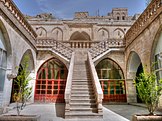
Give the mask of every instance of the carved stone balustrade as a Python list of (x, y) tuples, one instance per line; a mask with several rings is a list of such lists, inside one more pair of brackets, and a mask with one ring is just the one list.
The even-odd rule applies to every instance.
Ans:
[(107, 40), (99, 42), (101, 43), (95, 44), (97, 45), (89, 49), (90, 54), (91, 52), (92, 59), (93, 59), (105, 52), (112, 48), (124, 48), (125, 47), (125, 43), (124, 40), (120, 39), (109, 39)]
[(128, 31), (125, 36), (126, 43), (126, 47), (128, 47), (135, 39), (143, 30), (145, 30), (148, 25), (152, 23), (152, 20), (153, 22), (155, 18), (161, 14), (162, 10), (162, 1), (160, 0), (152, 0), (150, 4), (148, 6), (136, 21)]
[(39, 48), (42, 48), (46, 50), (46, 49), (49, 50), (49, 49), (54, 52), (64, 57), (69, 61), (71, 58), (73, 50), (70, 48), (64, 45), (64, 44), (53, 39), (48, 39), (46, 38), (42, 39), (44, 38), (39, 39), (39, 37), (36, 41), (36, 45), (39, 51)]

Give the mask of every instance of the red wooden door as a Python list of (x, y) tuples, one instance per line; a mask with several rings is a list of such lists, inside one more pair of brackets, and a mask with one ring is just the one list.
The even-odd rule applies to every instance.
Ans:
[(36, 84), (35, 91), (35, 101), (38, 102), (46, 102), (44, 103), (53, 102), (64, 102), (64, 94), (66, 85), (67, 73), (67, 69), (64, 64), (57, 60), (58, 59), (52, 58), (44, 63), (39, 70), (37, 74)]

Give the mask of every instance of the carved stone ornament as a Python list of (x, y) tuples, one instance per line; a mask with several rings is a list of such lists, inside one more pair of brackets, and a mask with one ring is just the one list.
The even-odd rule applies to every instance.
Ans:
[(14, 73), (9, 73), (11, 74), (7, 74), (7, 78), (10, 80), (16, 77), (18, 75)]

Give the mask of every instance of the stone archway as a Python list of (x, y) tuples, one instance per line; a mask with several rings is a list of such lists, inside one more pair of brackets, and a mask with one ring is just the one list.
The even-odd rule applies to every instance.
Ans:
[(143, 69), (142, 63), (140, 58), (138, 54), (136, 52), (132, 51), (129, 55), (127, 62), (127, 101), (130, 102), (137, 102), (137, 101), (141, 102), (137, 96), (139, 95), (137, 95), (136, 86), (135, 88), (133, 80), (138, 81), (136, 80), (136, 76), (137, 76), (143, 71), (140, 69)]
[(58, 102), (64, 102), (64, 94), (66, 85), (67, 75), (68, 72), (66, 66), (59, 60), (55, 58), (51, 58), (43, 63), (39, 69), (37, 73), (35, 88), (34, 101), (37, 102), (43, 102), (47, 103)]
[(125, 81), (123, 71), (119, 65), (114, 61), (112, 59), (106, 58), (102, 60), (96, 65), (96, 69), (100, 82), (104, 96), (104, 97), (103, 101), (106, 102), (126, 102), (126, 94)]
[[(28, 70), (30, 73), (31, 74), (34, 72), (35, 68), (34, 59), (32, 53), (30, 49), (26, 50), (26, 51), (23, 56), (21, 60), (19, 65), (18, 70), (17, 76), (20, 74), (24, 67), (23, 66), (24, 64), (23, 63), (26, 58), (28, 62)], [(18, 86), (16, 82), (17, 81), (17, 77), (16, 76), (13, 80), (12, 84), (12, 88), (10, 100), (11, 103), (15, 101), (14, 100), (13, 97), (14, 93), (19, 91)], [(31, 86), (33, 85), (28, 85)]]

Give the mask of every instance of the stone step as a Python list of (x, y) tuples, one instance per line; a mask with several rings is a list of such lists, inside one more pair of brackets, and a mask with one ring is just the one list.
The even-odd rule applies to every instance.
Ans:
[(78, 107), (73, 107), (75, 108), (70, 107), (71, 114), (73, 112), (82, 112), (93, 113), (91, 112), (96, 113), (97, 113), (97, 108), (86, 108), (80, 107), (82, 108)]
[(85, 77), (79, 76), (81, 77), (77, 76), (79, 77), (73, 76), (72, 79), (75, 80), (91, 80), (91, 78), (89, 77)]
[(80, 74), (76, 75), (73, 75), (72, 78), (75, 79), (80, 79), (78, 78), (83, 79), (87, 80), (85, 79), (91, 79), (91, 77), (87, 75), (88, 76), (84, 75), (78, 75)]
[(86, 82), (80, 81), (72, 81), (72, 85), (92, 85), (92, 82), (90, 81), (84, 81)]
[(79, 91), (81, 90), (74, 90), (76, 91), (72, 91), (71, 94), (86, 94), (93, 95), (95, 93), (93, 91), (85, 90)]
[(74, 82), (86, 82), (91, 81), (92, 83), (92, 80), (90, 79), (86, 80), (88, 79), (73, 79)]
[(72, 87), (72, 90), (70, 91), (81, 91), (79, 92), (84, 91), (93, 91), (93, 88), (91, 86), (90, 88), (88, 87), (89, 88), (83, 87)]
[(69, 107), (74, 108), (97, 108), (97, 104), (95, 103), (73, 103), (69, 105), (71, 106)]
[(84, 73), (81, 71), (76, 71), (78, 72), (74, 72), (73, 75), (74, 76), (89, 76), (89, 78), (91, 74), (89, 73)]
[(89, 94), (87, 93), (83, 94), (85, 93), (71, 93), (71, 96), (82, 96), (80, 97), (86, 96), (84, 97), (89, 96), (94, 96), (94, 93)]
[(89, 95), (85, 96), (81, 95), (71, 95), (71, 99), (95, 99), (95, 96), (93, 95)]
[(96, 100), (94, 99), (87, 99), (81, 98), (83, 99), (71, 99), (70, 103), (72, 104), (73, 103), (96, 103)]
[(75, 88), (79, 89), (83, 89), (81, 88), (85, 89), (89, 89), (94, 88), (90, 85), (73, 85), (72, 83), (72, 89), (77, 89)]
[(78, 120), (79, 119), (83, 119), (87, 120), (92, 119), (96, 121), (96, 120), (99, 121), (103, 121), (103, 114), (93, 113), (86, 113), (88, 112), (82, 113), (84, 112), (78, 113), (72, 113), (70, 112), (69, 114), (67, 113), (66, 112), (65, 119), (74, 119)]

